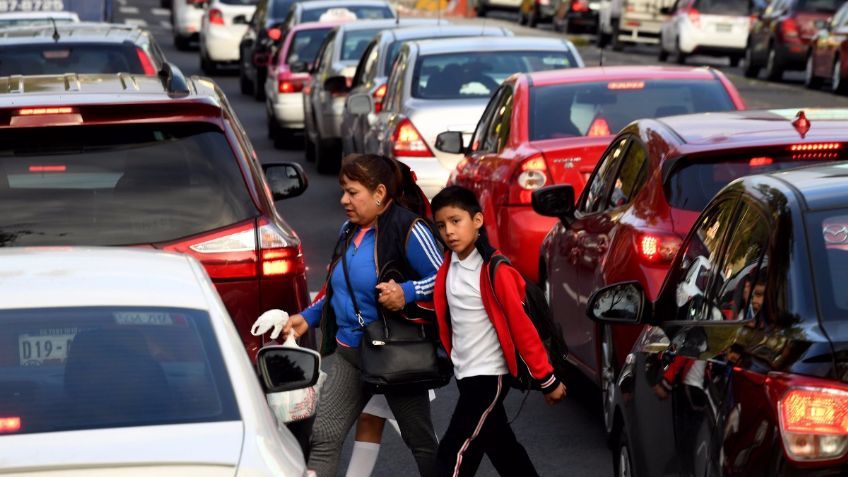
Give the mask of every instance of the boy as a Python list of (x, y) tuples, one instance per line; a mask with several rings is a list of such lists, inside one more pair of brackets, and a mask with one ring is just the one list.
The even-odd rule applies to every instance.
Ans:
[(549, 404), (555, 404), (565, 396), (565, 387), (554, 375), (545, 350), (536, 330), (523, 308), (524, 280), (517, 270), (505, 264), (497, 266), (494, 284), (490, 280), (489, 265), (491, 257), (496, 253), (486, 238), (481, 207), (473, 193), (463, 187), (449, 186), (433, 197), (431, 205), (436, 226), (449, 251), (436, 276), (434, 299), (441, 342), (451, 358), (460, 395), (448, 429), (440, 442), (438, 454), (438, 476), (459, 476), (474, 475), (485, 452), (501, 475), (538, 475), (522, 444), (518, 443), (508, 422), (503, 403), (507, 392), (510, 375), (516, 377), (520, 358), (526, 364), (531, 374), (537, 381)]

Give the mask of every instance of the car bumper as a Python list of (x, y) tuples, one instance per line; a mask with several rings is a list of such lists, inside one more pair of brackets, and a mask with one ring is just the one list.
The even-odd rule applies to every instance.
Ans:
[(410, 167), (414, 172), (417, 178), (417, 184), (425, 194), (430, 199), (443, 189), (447, 183), (450, 171), (443, 166), (436, 157), (427, 158), (398, 156), (396, 159)]
[(746, 35), (721, 35), (714, 33), (707, 33), (694, 30), (692, 31), (681, 32), (680, 39), (680, 49), (685, 53), (691, 53), (713, 55), (717, 56), (724, 55), (743, 54), (746, 46)]
[(285, 129), (304, 129), (303, 93), (290, 93), (288, 94), (281, 94), (276, 96), (272, 104), (273, 114), (279, 126)]
[(179, 11), (175, 16), (174, 21), (174, 33), (184, 37), (195, 37), (199, 36), (203, 11), (202, 9), (188, 8)]
[(500, 231), (498, 235), (498, 247), (511, 261), (514, 266), (534, 282), (539, 282), (539, 261), (541, 244), (550, 230), (557, 222), (556, 218), (543, 217), (534, 212), (530, 206), (517, 205), (501, 207), (497, 219), (498, 226)]
[(218, 62), (235, 62), (239, 60), (239, 43), (247, 28), (217, 27), (206, 28), (202, 33), (202, 43), (207, 56), (210, 60)]

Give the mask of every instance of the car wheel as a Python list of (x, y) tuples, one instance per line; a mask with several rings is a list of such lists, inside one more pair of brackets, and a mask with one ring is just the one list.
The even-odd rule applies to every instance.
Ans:
[(686, 59), (688, 55), (682, 51), (678, 40), (675, 44), (674, 58), (674, 62), (677, 64), (682, 65), (686, 63)]
[(734, 68), (738, 67), (742, 58), (739, 56), (731, 56), (729, 59), (730, 66)]
[(172, 1), (170, 0), (160, 0), (160, 7), (164, 9), (168, 9), (172, 8)]
[(612, 49), (615, 51), (622, 51), (624, 46), (623, 42), (619, 39), (620, 33), (620, 27), (616, 21), (612, 27), (611, 39)]
[(258, 70), (257, 69), (253, 82), (253, 96), (256, 101), (261, 101), (265, 100), (265, 93), (263, 85), (265, 78), (261, 78)]
[(210, 75), (217, 73), (218, 69), (217, 63), (211, 60), (205, 55), (204, 56), (201, 52), (200, 57), (200, 65), (201, 69), (205, 74)]
[(815, 68), (814, 57), (812, 53), (810, 53), (807, 59), (805, 69), (805, 74), (804, 83), (807, 88), (814, 89), (820, 89), (823, 80), (815, 75)]
[(600, 379), (602, 402), (602, 406), (605, 429), (608, 438), (612, 435), (614, 410), (613, 405), (615, 378), (614, 353), (611, 332), (608, 326), (603, 326), (601, 330), (601, 360)]
[(247, 76), (243, 67), (240, 66), (240, 89), (242, 94), (249, 95), (253, 95), (253, 82)]
[(315, 162), (315, 146), (312, 140), (311, 140), (308, 128), (304, 129), (304, 147), (305, 157), (308, 162)]
[(745, 65), (743, 72), (744, 76), (750, 78), (755, 78), (759, 75), (760, 67), (756, 63), (753, 57), (753, 51), (750, 43), (746, 48), (744, 53)]
[(766, 76), (769, 81), (780, 81), (783, 76), (783, 68), (782, 59), (778, 55), (776, 49), (773, 45), (769, 50), (766, 66)]
[(174, 45), (177, 50), (184, 51), (189, 49), (189, 39), (178, 34), (174, 34), (173, 39)]
[(660, 38), (658, 56), (658, 61), (663, 62), (667, 61), (668, 57), (668, 53), (663, 47), (663, 39), (662, 37)]
[(834, 66), (832, 74), (831, 87), (832, 92), (839, 94), (845, 94), (848, 90), (848, 86), (842, 80), (842, 66), (841, 57), (837, 57), (834, 63)]
[(619, 439), (613, 457), (614, 475), (617, 477), (634, 477), (635, 474), (632, 463), (632, 458), (627, 435), (626, 430), (622, 429), (619, 435)]

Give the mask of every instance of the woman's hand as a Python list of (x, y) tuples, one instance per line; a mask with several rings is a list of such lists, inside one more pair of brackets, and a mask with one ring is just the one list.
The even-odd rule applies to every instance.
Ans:
[(296, 338), (301, 336), (307, 332), (309, 325), (301, 314), (290, 315), (287, 322), (283, 328), (283, 337), (288, 336), (289, 333), (293, 331)]
[(402, 287), (392, 279), (388, 282), (380, 283), (376, 285), (378, 292), (378, 301), (382, 306), (391, 311), (399, 311), (405, 306), (406, 302), (405, 296)]

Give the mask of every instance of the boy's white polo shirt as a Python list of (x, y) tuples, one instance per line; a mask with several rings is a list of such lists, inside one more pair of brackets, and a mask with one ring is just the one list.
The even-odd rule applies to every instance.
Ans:
[(451, 254), (451, 260), (446, 279), (446, 292), (452, 328), (452, 344), (451, 357), (454, 367), (454, 374), (457, 379), (482, 375), (498, 375), (507, 374), (508, 370), (495, 329), (485, 310), (480, 290), (480, 279), (483, 262), (482, 257), (475, 248), (464, 260), (460, 260), (455, 253)]

